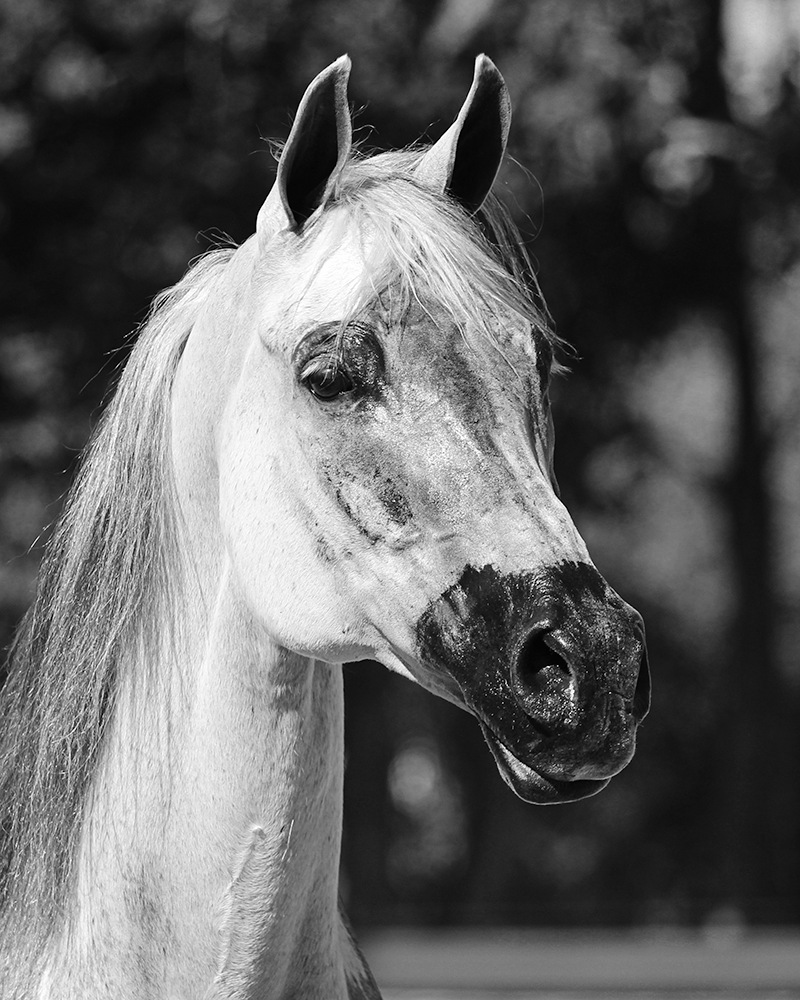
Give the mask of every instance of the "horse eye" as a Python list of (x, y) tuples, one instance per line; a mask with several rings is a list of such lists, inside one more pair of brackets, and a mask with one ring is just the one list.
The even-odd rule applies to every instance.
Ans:
[(329, 401), (352, 391), (354, 387), (353, 382), (349, 375), (343, 370), (332, 370), (328, 368), (312, 371), (303, 378), (303, 382), (315, 397), (324, 401)]

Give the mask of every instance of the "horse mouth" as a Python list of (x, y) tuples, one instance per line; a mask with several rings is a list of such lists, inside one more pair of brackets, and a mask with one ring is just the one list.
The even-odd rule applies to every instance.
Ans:
[(491, 751), (501, 775), (518, 797), (530, 803), (543, 805), (564, 803), (578, 800), (594, 795), (606, 787), (611, 778), (564, 780), (550, 776), (541, 768), (536, 768), (522, 761), (497, 738), (482, 721), (481, 728), (485, 739)]

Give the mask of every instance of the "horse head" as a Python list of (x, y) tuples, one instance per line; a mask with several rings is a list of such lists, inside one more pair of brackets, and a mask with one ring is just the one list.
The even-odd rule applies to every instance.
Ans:
[(198, 323), (181, 359), (174, 396), (177, 478), (187, 505), (206, 493), (221, 522), (221, 545), (238, 593), (252, 616), (279, 645), (320, 661), (376, 659), (475, 715), (504, 778), (524, 800), (541, 803), (568, 801), (594, 793), (631, 760), (638, 726), (649, 708), (649, 684), (642, 620), (602, 579), (559, 496), (552, 472), (553, 427), (548, 398), (554, 343), (519, 236), (489, 192), (504, 154), (511, 111), (504, 80), (489, 59), (480, 56), (469, 95), (454, 123), (433, 147), (366, 157), (353, 154), (346, 88), (350, 62), (340, 58), (309, 85), (280, 159), (276, 182), (259, 215), (257, 233), (228, 264), (228, 290)]

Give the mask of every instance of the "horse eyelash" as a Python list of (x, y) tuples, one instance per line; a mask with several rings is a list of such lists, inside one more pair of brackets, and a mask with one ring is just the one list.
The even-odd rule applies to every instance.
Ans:
[(303, 367), (301, 374), (301, 379), (305, 379), (313, 375), (320, 373), (326, 374), (335, 373), (342, 362), (341, 353), (337, 351), (336, 354), (320, 354), (309, 360)]

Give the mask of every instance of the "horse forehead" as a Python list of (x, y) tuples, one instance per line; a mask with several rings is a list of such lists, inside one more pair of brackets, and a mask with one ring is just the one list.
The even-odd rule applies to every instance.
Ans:
[(264, 318), (267, 336), (276, 341), (285, 341), (282, 346), (292, 346), (293, 331), (306, 328), (316, 322), (334, 322), (352, 315), (356, 303), (369, 297), (369, 292), (382, 262), (380, 248), (345, 224), (344, 218), (334, 218), (333, 222), (305, 246), (270, 263), (269, 274), (262, 283), (260, 305)]

